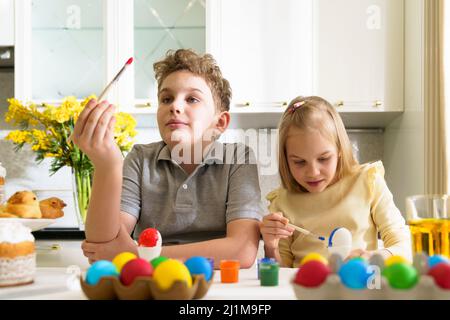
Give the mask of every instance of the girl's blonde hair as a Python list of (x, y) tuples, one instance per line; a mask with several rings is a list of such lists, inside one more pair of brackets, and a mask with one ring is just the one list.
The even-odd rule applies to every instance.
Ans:
[(279, 126), (279, 172), (282, 184), (284, 188), (291, 192), (304, 192), (304, 188), (295, 180), (290, 171), (287, 159), (286, 148), (286, 142), (288, 135), (289, 129), (293, 127), (304, 130), (313, 130), (317, 131), (330, 141), (335, 143), (338, 151), (338, 161), (336, 171), (336, 178), (338, 180), (347, 175), (353, 173), (358, 165), (358, 161), (354, 157), (350, 141), (341, 118), (332, 105), (324, 99), (316, 96), (304, 97), (299, 96), (291, 101), (288, 106), (281, 119)]

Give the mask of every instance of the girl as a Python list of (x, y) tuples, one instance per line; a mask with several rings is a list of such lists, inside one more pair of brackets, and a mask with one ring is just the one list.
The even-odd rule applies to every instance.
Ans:
[[(282, 117), (279, 127), (279, 169), (282, 187), (268, 194), (270, 214), (266, 215), (260, 225), (260, 230), (263, 237), (266, 257), (276, 258), (281, 265), (287, 267), (297, 267), (304, 256), (312, 251), (327, 256), (327, 243), (310, 236), (305, 236), (286, 225), (289, 222), (323, 236), (329, 236), (333, 229), (343, 226), (352, 232), (353, 249), (348, 258), (356, 256), (369, 257), (375, 252), (379, 253), (385, 258), (394, 255), (401, 255), (411, 260), (410, 238), (409, 231), (401, 214), (394, 204), (392, 195), (388, 188), (384, 179), (384, 169), (381, 162), (359, 165), (352, 153), (352, 148), (341, 118), (330, 103), (319, 97), (311, 97), (298, 97), (291, 102)], [(384, 248), (378, 249), (378, 231), (384, 243)]]

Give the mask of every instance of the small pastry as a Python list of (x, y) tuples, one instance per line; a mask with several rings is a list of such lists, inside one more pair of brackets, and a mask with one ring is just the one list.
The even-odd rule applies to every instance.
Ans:
[(64, 202), (64, 201), (58, 198), (54, 197), (40, 201), (39, 204), (42, 216), (42, 218), (49, 219), (53, 219), (61, 217), (65, 216), (64, 215), (64, 213), (62, 209), (67, 206)]
[(5, 212), (11, 214), (15, 215), (21, 218), (41, 218), (42, 216), (39, 205), (36, 195), (32, 192), (28, 191), (21, 191), (16, 193), (9, 198), (6, 205)]

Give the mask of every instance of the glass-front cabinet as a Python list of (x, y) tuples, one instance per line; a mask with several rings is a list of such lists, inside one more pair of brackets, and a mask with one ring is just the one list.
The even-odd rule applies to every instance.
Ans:
[[(18, 4), (16, 9), (26, 14), (19, 25), (18, 46), (23, 54), (18, 57), (18, 64), (30, 67), (18, 70), (20, 82), (15, 96), (21, 99), (38, 103), (49, 102), (55, 103), (70, 95), (82, 99), (91, 94), (99, 94), (130, 57), (135, 58), (132, 65), (108, 93), (107, 99), (128, 111), (153, 112), (155, 108), (147, 108), (156, 105), (156, 82), (154, 78), (153, 63), (163, 57), (169, 49), (190, 48), (200, 53), (206, 52), (205, 24), (206, 4), (205, 0), (81, 0), (77, 1), (65, 0), (24, 0)], [(28, 12), (29, 19), (25, 18)]]
[(137, 106), (152, 106), (156, 104), (156, 97), (157, 85), (154, 77), (153, 64), (164, 56), (169, 49), (190, 48), (200, 53), (204, 53), (206, 41), (205, 34), (205, 10), (206, 6), (205, 1), (193, 0), (134, 0), (134, 42), (135, 74), (134, 80), (135, 86), (134, 94)]
[(77, 1), (67, 0), (32, 0), (31, 5), (31, 89), (33, 101), (46, 101), (59, 100), (66, 96), (72, 95), (80, 98), (102, 90), (102, 86), (105, 81), (105, 64), (103, 14), (103, 0), (81, 0)]

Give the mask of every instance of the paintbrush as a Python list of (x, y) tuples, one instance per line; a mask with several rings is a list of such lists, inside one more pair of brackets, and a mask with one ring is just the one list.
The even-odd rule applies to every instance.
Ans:
[[(114, 83), (116, 83), (119, 79), (120, 77), (127, 68), (133, 61), (133, 57), (130, 57), (124, 65), (115, 76), (104, 89), (99, 96), (97, 100), (97, 102), (100, 102), (103, 97), (107, 94), (112, 87)], [(74, 133), (71, 133), (67, 140), (67, 143), (70, 143), (72, 139), (72, 134)]]
[(310, 231), (300, 227), (296, 226), (292, 224), (288, 223), (287, 225), (302, 233), (306, 235), (309, 235), (314, 237), (320, 240), (321, 241), (325, 241), (325, 237), (321, 236), (319, 236), (315, 234)]

